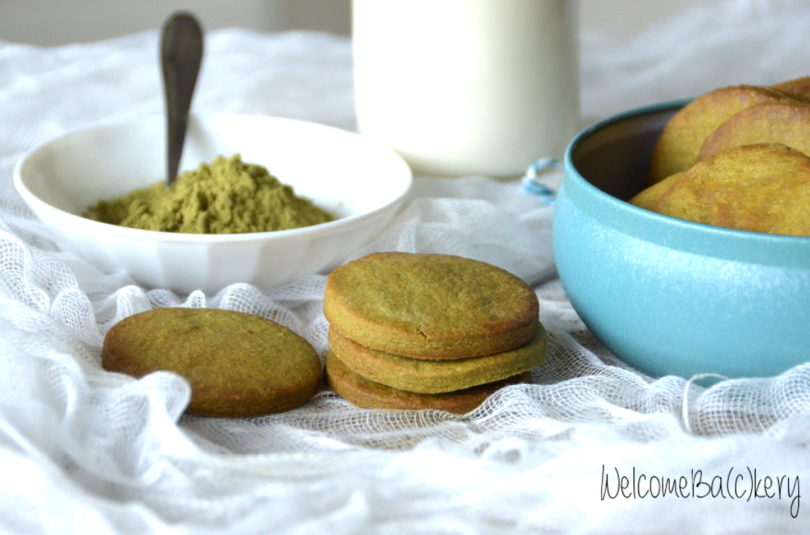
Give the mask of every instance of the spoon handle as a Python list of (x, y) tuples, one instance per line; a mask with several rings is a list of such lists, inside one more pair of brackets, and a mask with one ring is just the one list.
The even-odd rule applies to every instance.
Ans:
[(170, 187), (176, 179), (183, 149), (190, 107), (203, 53), (203, 33), (201, 27), (194, 16), (186, 12), (176, 12), (164, 23), (161, 35), (161, 65), (163, 78), (167, 123), (167, 183)]

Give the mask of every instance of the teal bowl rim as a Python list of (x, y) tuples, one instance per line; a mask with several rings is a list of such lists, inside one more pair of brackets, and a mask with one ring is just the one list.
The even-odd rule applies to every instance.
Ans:
[[(564, 153), (564, 164), (565, 176), (562, 187), (569, 181), (576, 181), (576, 185), (594, 197), (599, 203), (603, 203), (625, 215), (643, 220), (651, 224), (652, 232), (646, 233), (642, 230), (640, 234), (646, 234), (651, 238), (655, 229), (667, 228), (670, 232), (693, 233), (714, 240), (731, 240), (752, 245), (766, 246), (772, 251), (774, 246), (781, 248), (788, 247), (810, 248), (810, 236), (798, 236), (748, 231), (715, 226), (672, 217), (641, 208), (601, 190), (583, 177), (573, 162), (573, 153), (584, 140), (605, 127), (638, 116), (682, 107), (692, 100), (687, 98), (662, 102), (628, 110), (598, 121), (581, 130), (569, 143)], [(708, 249), (700, 252), (712, 254)]]

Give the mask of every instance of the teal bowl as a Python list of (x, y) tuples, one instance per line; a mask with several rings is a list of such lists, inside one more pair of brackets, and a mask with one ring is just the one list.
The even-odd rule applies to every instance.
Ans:
[(810, 359), (810, 238), (740, 231), (705, 225), (666, 216), (639, 208), (626, 201), (645, 187), (647, 169), (652, 149), (665, 123), (686, 101), (654, 105), (623, 113), (586, 128), (571, 141), (565, 154), (565, 176), (557, 198), (553, 226), (554, 253), (560, 280), (575, 310), (595, 336), (625, 362), (654, 376), (673, 374), (688, 377), (709, 372), (729, 377), (773, 376)]

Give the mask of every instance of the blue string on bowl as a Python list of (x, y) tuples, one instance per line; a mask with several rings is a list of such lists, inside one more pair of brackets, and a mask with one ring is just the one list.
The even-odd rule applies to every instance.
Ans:
[(562, 165), (557, 160), (550, 158), (540, 158), (529, 165), (525, 174), (521, 181), (522, 190), (525, 192), (535, 196), (545, 204), (550, 205), (554, 205), (556, 194), (555, 190), (540, 182), (540, 178), (544, 175), (562, 169)]

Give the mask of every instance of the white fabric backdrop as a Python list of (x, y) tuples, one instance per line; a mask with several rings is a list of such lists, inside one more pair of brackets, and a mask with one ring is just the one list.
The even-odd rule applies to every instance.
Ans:
[[(305, 407), (280, 415), (248, 420), (181, 417), (189, 393), (185, 381), (169, 373), (159, 373), (137, 380), (100, 370), (99, 353), (105, 331), (121, 317), (159, 305), (213, 306), (257, 313), (288, 325), (324, 351), (326, 324), (320, 310), (324, 278), (317, 275), (271, 291), (237, 283), (214, 295), (179, 295), (136, 287), (122, 273), (102, 274), (58, 246), (13, 193), (10, 171), (22, 152), (60, 133), (97, 122), (162, 109), (156, 55), (157, 33), (150, 32), (108, 41), (46, 50), (3, 42), (0, 52), (0, 470), (0, 531), (10, 533), (622, 533), (807, 533), (809, 525), (795, 483), (810, 483), (810, 365), (802, 365), (775, 378), (728, 381), (705, 390), (673, 376), (652, 380), (622, 364), (588, 335), (553, 276), (550, 242), (551, 211), (511, 184), (475, 177), (452, 180), (420, 179), (410, 203), (377, 241), (352, 256), (376, 249), (449, 252), (492, 261), (538, 284), (543, 320), (552, 334), (548, 361), (534, 372), (534, 384), (504, 388), (471, 414), (459, 416), (433, 411), (397, 412), (359, 410), (325, 390)], [(810, 51), (804, 45), (808, 3), (737, 1), (694, 10), (665, 22), (620, 47), (583, 35), (583, 115), (589, 120), (641, 104), (696, 94), (727, 83), (769, 83), (810, 73)], [(353, 129), (349, 43), (344, 37), (302, 33), (267, 35), (229, 29), (211, 34), (194, 109), (244, 111), (298, 117)], [(602, 470), (675, 478), (702, 471), (702, 481), (742, 473), (741, 488), (768, 475), (790, 484), (779, 497), (600, 498)]]

